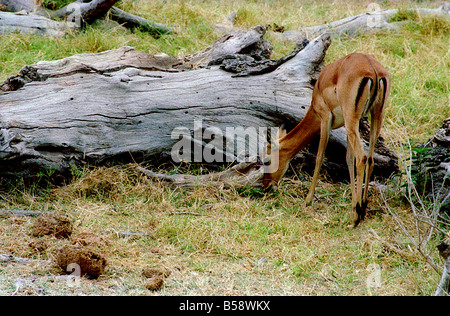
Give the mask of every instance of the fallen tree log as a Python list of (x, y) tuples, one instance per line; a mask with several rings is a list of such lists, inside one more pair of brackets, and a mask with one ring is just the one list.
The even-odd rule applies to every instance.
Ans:
[[(355, 36), (362, 33), (368, 33), (373, 31), (384, 30), (397, 31), (404, 21), (394, 21), (392, 18), (399, 13), (401, 9), (381, 9), (380, 5), (376, 3), (371, 3), (368, 7), (368, 12), (348, 17), (328, 23), (304, 28), (297, 30), (284, 30), (284, 27), (275, 24), (275, 33), (281, 33), (284, 39), (290, 41), (297, 41), (303, 38), (311, 39), (325, 33), (335, 36)], [(407, 19), (416, 16), (419, 20), (421, 15), (436, 15), (442, 17), (450, 17), (450, 3), (446, 1), (437, 8), (432, 9), (428, 8), (417, 8), (403, 10), (410, 13), (402, 18)], [(239, 30), (233, 24), (236, 16), (236, 12), (215, 25), (215, 31), (219, 33), (224, 33)]]
[(35, 217), (39, 216), (43, 214), (50, 213), (50, 212), (41, 211), (27, 210), (6, 210), (0, 209), (0, 217), (11, 217), (15, 216), (20, 217), (22, 216), (27, 217)]
[(83, 21), (89, 24), (93, 22), (96, 19), (104, 16), (118, 0), (109, 0), (75, 1), (67, 5), (56, 11), (47, 9), (41, 6), (34, 0), (22, 0), (18, 1), (6, 0), (0, 0), (0, 6), (5, 10), (13, 12), (17, 12), (22, 11), (29, 12), (52, 19), (57, 18), (61, 19), (64, 18), (68, 19), (69, 18), (79, 26), (81, 26), (81, 22)]
[[(263, 38), (266, 28), (260, 26), (223, 37), (203, 51), (183, 58), (149, 55), (126, 47), (96, 54), (82, 54), (56, 61), (44, 62), (24, 67), (19, 75), (7, 79), (0, 87), (0, 174), (30, 176), (43, 169), (49, 169), (56, 173), (70, 174), (72, 166), (99, 165), (111, 160), (130, 161), (156, 160), (191, 161), (217, 164), (246, 163), (253, 161), (251, 156), (261, 156), (267, 142), (268, 131), (283, 124), (289, 129), (296, 125), (306, 112), (311, 100), (313, 85), (320, 71), (325, 53), (330, 43), (330, 36), (323, 35), (312, 41), (293, 57), (284, 59), (279, 67), (257, 75), (241, 76), (224, 71), (218, 66), (206, 66), (224, 56), (247, 56), (256, 60), (268, 55), (270, 44)], [(333, 169), (337, 163), (345, 168), (346, 135), (343, 128), (332, 131), (325, 169)], [(375, 174), (386, 176), (398, 170), (396, 157), (386, 149), (375, 151)], [(251, 170), (245, 166), (241, 175), (248, 174)], [(252, 168), (259, 168), (261, 163), (255, 163)], [(309, 159), (305, 162), (314, 165), (314, 161)]]
[(415, 182), (415, 185), (421, 196), (425, 198), (428, 202), (435, 205), (442, 215), (450, 219), (450, 117), (445, 119), (442, 125), (436, 132), (434, 136), (424, 143), (412, 148), (412, 160), (411, 175)]
[[(325, 33), (340, 35), (354, 36), (361, 33), (365, 33), (382, 29), (387, 30), (397, 30), (402, 21), (391, 21), (391, 18), (399, 12), (399, 9), (391, 9), (379, 10), (379, 5), (375, 4), (376, 10), (353, 16), (329, 23), (321, 25), (304, 28), (300, 30), (290, 30), (283, 32), (283, 35), (286, 40), (292, 41), (296, 41), (301, 38), (313, 38)], [(445, 3), (436, 9), (423, 8), (407, 9), (414, 14), (421, 15), (426, 15), (433, 14), (445, 17), (450, 17), (450, 4), (447, 2), (443, 2)]]
[(163, 24), (150, 21), (144, 18), (127, 12), (116, 7), (112, 7), (110, 11), (110, 15), (112, 20), (116, 21), (124, 26), (128, 28), (138, 28), (151, 34), (157, 36), (164, 34), (170, 34), (174, 32), (170, 28)]
[(17, 33), (33, 34), (45, 36), (59, 37), (64, 35), (69, 31), (77, 29), (78, 26), (74, 23), (68, 22), (58, 22), (36, 14), (23, 12), (19, 13), (4, 12), (0, 12), (0, 34), (13, 33), (19, 32)]
[[(163, 34), (168, 34), (172, 32), (170, 28), (162, 24), (153, 22), (143, 18), (126, 12), (113, 6), (119, 0), (77, 0), (57, 10), (51, 10), (40, 6), (36, 0), (0, 0), (0, 10), (15, 12), (20, 12), (20, 18), (12, 19), (13, 15), (0, 12), (0, 33), (14, 32), (29, 33), (50, 36), (62, 36), (70, 29), (82, 28), (85, 24), (90, 24), (96, 20), (105, 16), (111, 10), (111, 18), (127, 27), (132, 28), (138, 27), (156, 36)], [(53, 19), (64, 19), (67, 23), (61, 22), (53, 21)], [(50, 30), (57, 28), (58, 33)], [(29, 31), (29, 24), (34, 25)]]
[(27, 265), (28, 264), (34, 264), (53, 265), (54, 263), (55, 262), (49, 260), (35, 259), (18, 257), (8, 254), (0, 253), (0, 263), (14, 263)]

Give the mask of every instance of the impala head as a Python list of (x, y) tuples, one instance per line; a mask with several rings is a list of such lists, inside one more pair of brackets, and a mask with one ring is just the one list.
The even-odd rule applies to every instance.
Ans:
[(264, 167), (264, 171), (263, 186), (265, 190), (271, 188), (276, 189), (277, 184), (284, 174), (286, 170), (289, 162), (284, 160), (280, 154), (280, 147), (279, 140), (286, 135), (286, 131), (284, 129), (280, 128), (277, 133), (276, 139), (274, 140), (272, 144), (267, 144), (265, 157), (263, 157)]

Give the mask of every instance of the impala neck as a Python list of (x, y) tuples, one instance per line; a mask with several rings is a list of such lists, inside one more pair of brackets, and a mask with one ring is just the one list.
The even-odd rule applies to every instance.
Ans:
[(320, 120), (316, 114), (312, 110), (308, 110), (305, 116), (301, 122), (292, 130), (289, 133), (279, 140), (279, 152), (280, 156), (284, 158), (280, 160), (289, 162), (295, 155), (313, 140), (316, 135), (320, 132)]

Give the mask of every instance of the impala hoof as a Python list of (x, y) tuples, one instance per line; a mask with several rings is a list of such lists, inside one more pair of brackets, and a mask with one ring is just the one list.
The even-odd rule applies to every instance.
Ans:
[(357, 203), (355, 209), (355, 216), (353, 222), (353, 227), (356, 228), (359, 224), (360, 222), (364, 220), (366, 214), (367, 204), (368, 206), (368, 201), (364, 201), (366, 202), (362, 202), (362, 204)]

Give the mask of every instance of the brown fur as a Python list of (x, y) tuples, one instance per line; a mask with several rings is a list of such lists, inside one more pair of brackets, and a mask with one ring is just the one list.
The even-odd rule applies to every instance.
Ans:
[[(316, 165), (309, 192), (305, 200), (306, 204), (310, 204), (312, 201), (329, 136), (330, 130), (345, 126), (347, 133), (347, 162), (350, 174), (352, 197), (352, 207), (354, 211), (353, 225), (356, 227), (366, 214), (368, 184), (373, 168), (373, 155), (376, 141), (380, 133), (383, 118), (384, 106), (390, 91), (390, 75), (385, 69), (373, 56), (364, 54), (355, 53), (346, 56), (325, 67), (321, 73), (314, 87), (311, 105), (303, 120), (290, 132), (278, 140), (278, 145), (271, 149), (270, 156), (272, 162), (277, 160), (278, 164), (273, 164), (266, 166), (263, 184), (266, 188), (276, 184), (282, 177), (290, 160), (320, 133), (320, 141), (316, 161)], [(367, 156), (364, 152), (359, 133), (359, 120), (368, 114), (371, 116), (371, 122), (369, 150)]]

